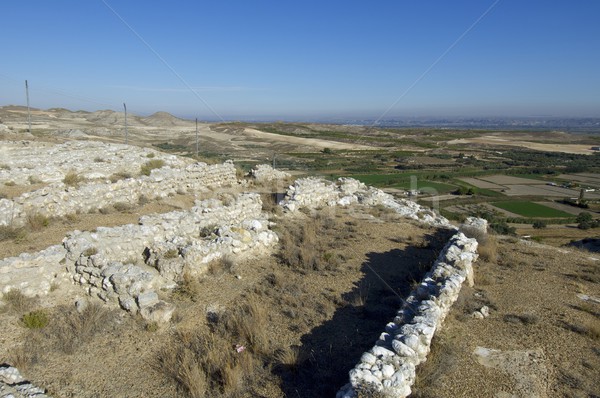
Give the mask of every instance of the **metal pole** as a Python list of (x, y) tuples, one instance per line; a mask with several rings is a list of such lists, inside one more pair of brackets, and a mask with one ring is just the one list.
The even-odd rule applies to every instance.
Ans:
[(123, 103), (125, 115), (125, 130), (126, 140), (126, 144), (128, 144), (128, 136), (127, 119), (127, 110), (126, 105), (127, 104)]
[(31, 133), (31, 122), (30, 107), (29, 96), (28, 85), (28, 81), (26, 80), (25, 79), (26, 97), (27, 102), (28, 120), (28, 132)]
[(199, 149), (198, 132), (198, 120), (196, 117), (195, 121), (196, 125), (196, 158), (198, 158), (199, 154)]

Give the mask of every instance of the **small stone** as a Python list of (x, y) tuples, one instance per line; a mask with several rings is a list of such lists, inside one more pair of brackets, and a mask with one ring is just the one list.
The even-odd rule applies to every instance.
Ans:
[(83, 313), (88, 306), (88, 301), (80, 298), (75, 301), (75, 306), (78, 313)]
[(489, 308), (488, 306), (484, 306), (479, 310), (483, 316), (487, 318), (489, 315)]
[(376, 357), (372, 354), (368, 352), (365, 352), (361, 357), (360, 361), (371, 365), (375, 363), (376, 359)]
[(382, 367), (382, 371), (381, 371), (384, 378), (390, 378), (395, 372), (394, 366), (387, 364)]
[(479, 311), (476, 311), (472, 313), (472, 317), (476, 319), (483, 319), (485, 318), (483, 314)]
[(239, 280), (243, 279), (242, 278), (241, 275), (235, 275), (235, 278)]
[(407, 346), (407, 345), (396, 339), (395, 338), (392, 342), (392, 347), (397, 354), (404, 357), (411, 357), (415, 356), (415, 351), (411, 348)]

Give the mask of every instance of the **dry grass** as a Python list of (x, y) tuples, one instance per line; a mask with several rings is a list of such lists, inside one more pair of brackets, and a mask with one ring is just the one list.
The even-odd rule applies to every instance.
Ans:
[(109, 179), (112, 183), (116, 183), (117, 181), (125, 179), (132, 178), (132, 174), (128, 172), (124, 171), (120, 171), (120, 172), (115, 173), (110, 176)]
[(236, 396), (245, 388), (247, 381), (256, 378), (257, 374), (263, 371), (263, 363), (258, 358), (270, 351), (265, 331), (267, 324), (266, 310), (256, 298), (250, 297), (245, 304), (232, 311), (213, 318), (208, 326), (196, 325), (193, 330), (183, 329), (177, 331), (172, 339), (159, 351), (153, 364), (155, 369), (177, 383), (182, 390), (190, 397), (227, 397)]
[(17, 313), (24, 313), (31, 310), (38, 302), (37, 298), (28, 297), (23, 294), (20, 290), (15, 290), (13, 289), (3, 295), (2, 299), (8, 307), (11, 310)]
[(27, 231), (22, 227), (6, 226), (0, 226), (0, 242), (7, 241), (11, 240), (16, 242), (20, 242), (26, 239), (27, 235)]
[(69, 171), (65, 176), (63, 179), (63, 183), (68, 186), (72, 186), (75, 187), (79, 185), (84, 179), (80, 176), (74, 171)]
[(152, 170), (162, 168), (165, 164), (164, 160), (158, 159), (152, 159), (142, 165), (141, 168), (140, 173), (143, 175), (148, 176), (150, 175)]
[(496, 262), (498, 257), (498, 243), (496, 237), (488, 235), (484, 242), (479, 244), (478, 251), (480, 258), (486, 261), (491, 262)]
[(198, 298), (202, 292), (202, 287), (198, 277), (193, 276), (189, 272), (185, 271), (182, 276), (182, 280), (181, 281), (173, 292), (172, 296), (175, 300), (184, 301), (190, 301), (195, 302)]
[(235, 266), (235, 262), (232, 256), (226, 255), (211, 262), (208, 266), (208, 274), (213, 275), (221, 275), (226, 273), (230, 273), (234, 272)]
[(51, 343), (56, 350), (68, 354), (74, 353), (77, 348), (87, 343), (106, 326), (111, 323), (112, 317), (112, 313), (103, 305), (94, 303), (90, 303), (80, 312), (71, 307), (61, 306), (57, 307), (48, 326), (44, 331), (44, 335)]
[(281, 223), (278, 233), (280, 240), (280, 249), (278, 256), (281, 263), (295, 269), (320, 271), (327, 270), (336, 270), (342, 262), (343, 257), (336, 249), (346, 244), (348, 239), (353, 239), (352, 227), (342, 225), (334, 218), (317, 214), (313, 219), (305, 222), (288, 223)]
[(36, 212), (28, 215), (27, 218), (27, 224), (28, 228), (32, 231), (38, 231), (50, 225), (50, 219), (46, 216)]

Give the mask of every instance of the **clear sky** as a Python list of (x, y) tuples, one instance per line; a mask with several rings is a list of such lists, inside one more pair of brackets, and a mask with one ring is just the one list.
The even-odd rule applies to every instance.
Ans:
[(2, 2), (0, 29), (0, 105), (25, 104), (24, 79), (29, 81), (32, 107), (64, 107), (75, 110), (121, 109), (123, 101), (133, 113), (146, 114), (161, 110), (181, 116), (214, 119), (248, 118), (303, 119), (330, 117), (457, 116), (600, 116), (600, 0), (534, 0), (328, 1), (242, 1), (32, 0)]

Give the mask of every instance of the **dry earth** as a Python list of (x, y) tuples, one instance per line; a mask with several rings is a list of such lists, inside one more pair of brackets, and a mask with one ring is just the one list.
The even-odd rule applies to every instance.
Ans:
[(549, 152), (557, 152), (592, 155), (594, 153), (589, 145), (573, 144), (555, 144), (536, 142), (515, 140), (507, 136), (503, 137), (493, 136), (481, 136), (483, 137), (469, 138), (464, 138), (448, 141), (448, 145), (467, 144), (476, 144), (487, 145), (497, 147), (501, 147), (505, 146), (510, 147), (520, 147)]

